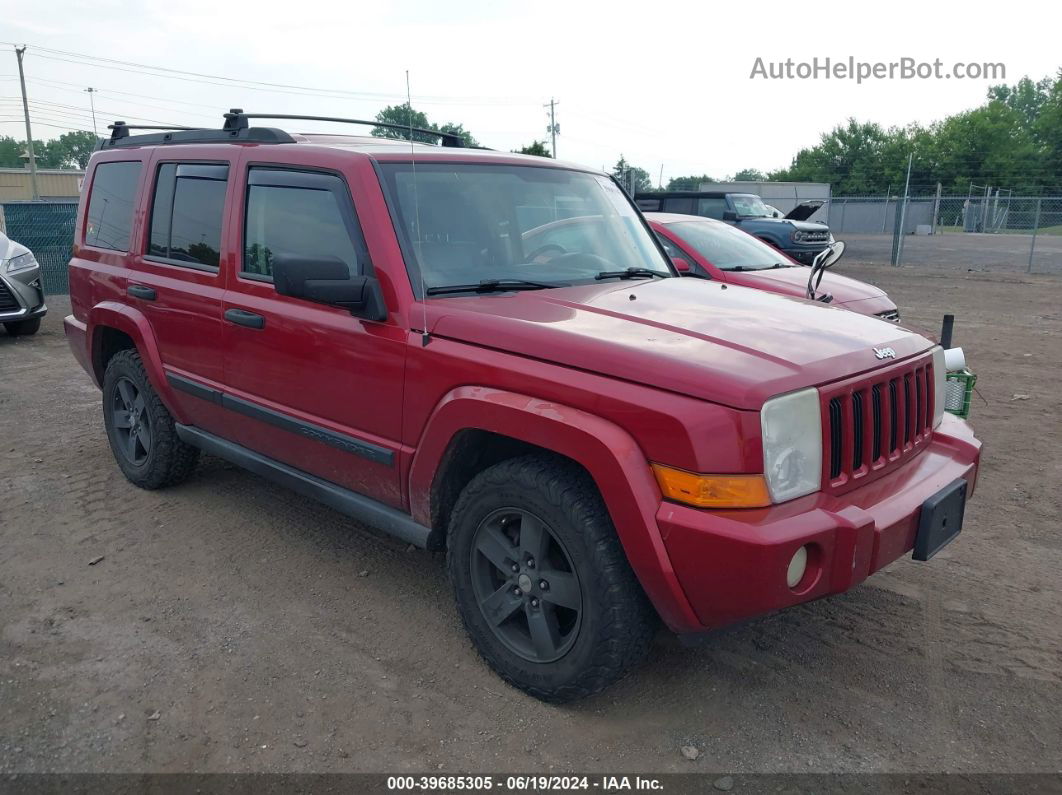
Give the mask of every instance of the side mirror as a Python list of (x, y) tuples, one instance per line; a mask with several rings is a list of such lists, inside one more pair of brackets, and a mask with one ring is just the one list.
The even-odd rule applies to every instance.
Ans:
[(311, 259), (290, 255), (275, 254), (272, 258), (274, 286), (277, 294), (345, 308), (353, 315), (369, 320), (381, 321), (386, 319), (387, 313), (378, 279), (367, 275), (350, 276), (347, 265), (336, 257), (324, 257)]
[(677, 257), (672, 258), (672, 263), (679, 273), (687, 273), (692, 270), (689, 262), (685, 258)]
[(727, 222), (738, 221), (738, 215), (735, 211), (723, 211), (722, 220)]

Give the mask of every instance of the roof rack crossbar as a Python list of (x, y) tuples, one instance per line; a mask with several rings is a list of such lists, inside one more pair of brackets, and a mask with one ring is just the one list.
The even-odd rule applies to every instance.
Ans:
[(115, 140), (128, 137), (130, 130), (187, 130), (198, 129), (184, 126), (168, 125), (130, 125), (123, 121), (116, 121), (112, 124), (108, 125), (108, 129), (112, 130), (110, 139)]
[(224, 130), (237, 130), (247, 128), (249, 119), (265, 119), (321, 121), (363, 125), (391, 129), (404, 132), (412, 132), (439, 138), (443, 147), (461, 148), (465, 146), (463, 138), (458, 134), (429, 129), (415, 127), (411, 128), (406, 125), (384, 122), (337, 117), (291, 114), (245, 113), (239, 109), (233, 109), (225, 115)]

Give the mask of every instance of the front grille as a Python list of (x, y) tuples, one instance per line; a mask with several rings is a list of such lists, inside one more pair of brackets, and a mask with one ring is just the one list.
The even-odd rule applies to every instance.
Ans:
[(895, 309), (878, 312), (875, 317), (891, 322), (899, 322), (900, 318), (899, 310)]
[(801, 238), (801, 242), (810, 243), (824, 243), (829, 242), (830, 234), (828, 231), (807, 231), (809, 232), (804, 232)]
[(0, 312), (6, 312), (17, 311), (22, 308), (19, 303), (6, 284), (0, 281)]
[(933, 378), (931, 361), (916, 364), (902, 365), (873, 374), (870, 378), (857, 379), (821, 390), (824, 402), (824, 472), (829, 487), (841, 487), (890, 468), (921, 450), (931, 435), (933, 411)]

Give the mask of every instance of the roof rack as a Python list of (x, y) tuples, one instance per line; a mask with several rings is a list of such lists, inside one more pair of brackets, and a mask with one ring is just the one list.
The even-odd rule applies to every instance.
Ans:
[(348, 118), (310, 115), (287, 114), (246, 113), (241, 109), (233, 109), (225, 115), (225, 120), (224, 130), (233, 130), (248, 129), (248, 119), (300, 120), (333, 122), (362, 125), (391, 129), (408, 133), (412, 132), (439, 138), (443, 147), (461, 148), (465, 146), (465, 142), (459, 134), (386, 122), (372, 121)]
[[(224, 114), (225, 121), (221, 129), (160, 125), (130, 125), (123, 121), (116, 121), (107, 127), (112, 131), (109, 139), (100, 139), (96, 149), (172, 144), (243, 142), (276, 144), (285, 143), (295, 143), (295, 139), (288, 133), (277, 128), (249, 126), (248, 119), (278, 119), (320, 121), (354, 124), (418, 133), (438, 138), (443, 147), (463, 148), (466, 144), (459, 134), (390, 123), (346, 118), (308, 115), (246, 113), (237, 107)], [(133, 130), (148, 130), (157, 132), (138, 135), (129, 135)]]

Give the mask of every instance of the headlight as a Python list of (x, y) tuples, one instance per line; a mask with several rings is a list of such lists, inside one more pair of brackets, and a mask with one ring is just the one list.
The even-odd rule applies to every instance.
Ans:
[(38, 265), (33, 253), (28, 252), (10, 259), (6, 263), (6, 273), (13, 273), (30, 269)]
[(822, 456), (822, 439), (820, 399), (818, 389), (810, 388), (769, 399), (761, 409), (761, 427), (764, 462), (764, 474), (772, 500), (777, 504), (821, 489)]
[(934, 404), (933, 427), (936, 428), (942, 422), (946, 400), (946, 367), (944, 349), (938, 345), (932, 352), (932, 364), (934, 379)]

